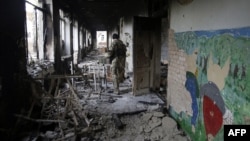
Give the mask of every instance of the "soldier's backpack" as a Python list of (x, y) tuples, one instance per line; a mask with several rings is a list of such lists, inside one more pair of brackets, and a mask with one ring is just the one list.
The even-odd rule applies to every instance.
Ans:
[(125, 44), (121, 43), (118, 48), (117, 51), (117, 56), (124, 57), (126, 57), (126, 52), (127, 50)]

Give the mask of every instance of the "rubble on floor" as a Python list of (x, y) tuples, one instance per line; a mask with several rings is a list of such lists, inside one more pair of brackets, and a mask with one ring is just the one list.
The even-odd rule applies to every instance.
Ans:
[[(113, 82), (107, 81), (107, 77), (93, 81), (92, 82), (93, 76), (87, 77), (84, 75), (51, 75), (39, 75), (39, 72), (47, 71), (49, 67), (41, 67), (41, 65), (31, 64), (29, 67), (29, 74), (35, 77), (39, 77), (48, 80), (49, 84), (47, 89), (41, 87), (40, 94), (35, 94), (36, 97), (33, 97), (31, 107), (22, 111), (23, 112), (13, 115), (18, 119), (16, 125), (16, 129), (13, 129), (8, 136), (12, 139), (18, 139), (24, 141), (190, 141), (190, 138), (180, 129), (175, 120), (170, 117), (167, 112), (165, 100), (165, 97), (158, 93), (153, 92), (138, 96), (133, 95), (132, 90), (132, 76), (129, 76), (120, 86), (121, 93), (117, 95), (113, 93)], [(100, 56), (98, 57), (95, 56), (96, 52), (90, 52), (90, 55), (86, 57), (84, 62), (79, 64), (80, 68), (87, 64), (98, 64), (100, 60)], [(37, 87), (37, 83), (33, 83), (33, 93), (38, 93)], [(51, 66), (50, 63), (45, 63), (44, 66)], [(41, 82), (45, 81), (37, 81)]]
[(136, 114), (129, 115), (125, 114), (119, 115), (120, 120), (123, 125), (123, 127), (119, 129), (115, 125), (112, 120), (112, 116), (110, 117), (103, 117), (99, 120), (98, 125), (99, 125), (103, 128), (101, 132), (96, 132), (94, 136), (96, 140), (109, 141), (188, 141), (189, 139), (182, 131), (177, 128), (177, 125), (175, 121), (166, 114), (161, 112), (162, 111), (146, 111)]
[(157, 94), (153, 93), (138, 96), (134, 96), (128, 86), (131, 81), (127, 80), (122, 85), (121, 89), (123, 89), (124, 93), (117, 95), (108, 92), (112, 91), (112, 86), (104, 91), (100, 94), (96, 95), (94, 94), (87, 98), (84, 108), (90, 116), (95, 118), (92, 122), (92, 131), (84, 139), (90, 139), (98, 141), (178, 141), (189, 141), (190, 139), (178, 128), (177, 124), (167, 113), (166, 104)]
[(32, 125), (29, 130), (19, 133), (19, 137), (24, 141), (48, 140), (49, 141), (55, 140), (72, 141), (148, 141), (188, 141), (189, 139), (178, 127), (176, 122), (168, 115), (165, 102), (159, 97), (155, 93), (151, 93), (139, 96), (134, 96), (131, 91), (131, 81), (127, 80), (121, 84), (122, 93), (118, 95), (113, 94), (112, 84), (108, 83), (106, 89), (104, 86), (99, 88), (95, 91), (92, 84), (88, 87), (71, 85), (70, 76), (64, 76), (68, 81), (64, 82), (64, 88), (56, 87), (54, 91), (44, 93), (39, 99), (40, 101), (35, 104), (24, 114), (16, 114), (15, 116), (19, 119), (17, 125), (18, 126)]
[(35, 77), (43, 77), (48, 74), (52, 74), (54, 71), (54, 67), (52, 62), (48, 61), (33, 61), (28, 64), (27, 65), (27, 70), (28, 74), (34, 78)]

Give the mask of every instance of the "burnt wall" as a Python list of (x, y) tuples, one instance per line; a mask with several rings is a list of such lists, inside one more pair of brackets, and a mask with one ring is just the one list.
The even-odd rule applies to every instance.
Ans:
[(0, 72), (1, 87), (0, 100), (0, 128), (7, 128), (11, 126), (15, 123), (15, 119), (13, 115), (14, 113), (18, 113), (21, 107), (27, 103), (27, 89), (28, 85), (26, 85), (27, 80), (26, 63), (26, 54), (25, 43), (26, 45), (25, 36), (25, 0), (6, 0), (4, 1), (0, 1), (0, 15), (1, 19), (0, 28)]

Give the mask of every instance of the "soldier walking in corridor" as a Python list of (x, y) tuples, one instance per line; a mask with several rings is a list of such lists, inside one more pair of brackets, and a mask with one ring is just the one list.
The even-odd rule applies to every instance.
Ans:
[(126, 53), (127, 50), (125, 44), (119, 39), (119, 35), (114, 33), (112, 36), (113, 40), (111, 44), (111, 49), (109, 59), (110, 59), (111, 67), (111, 71), (113, 80), (114, 88), (114, 93), (119, 94), (119, 83), (122, 83), (124, 81), (125, 77), (124, 75), (125, 71)]

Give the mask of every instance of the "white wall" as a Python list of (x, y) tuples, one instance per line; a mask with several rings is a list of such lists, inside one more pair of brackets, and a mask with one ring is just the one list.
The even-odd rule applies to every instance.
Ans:
[(86, 45), (89, 49), (92, 43), (92, 36), (90, 31), (86, 29)]
[(132, 60), (133, 52), (133, 17), (125, 17), (127, 18), (122, 18), (123, 24), (122, 31), (120, 39), (125, 43), (126, 46), (127, 44), (127, 54), (126, 61), (127, 66), (126, 71), (132, 72), (133, 70), (133, 58)]
[(250, 20), (249, 16), (250, 10), (249, 5), (250, 7), (250, 0), (194, 0), (190, 4), (186, 5), (181, 5), (175, 0), (173, 0), (171, 5), (170, 24), (170, 28), (177, 32), (191, 31), (204, 30), (212, 30), (221, 29), (236, 28), (250, 26)]

